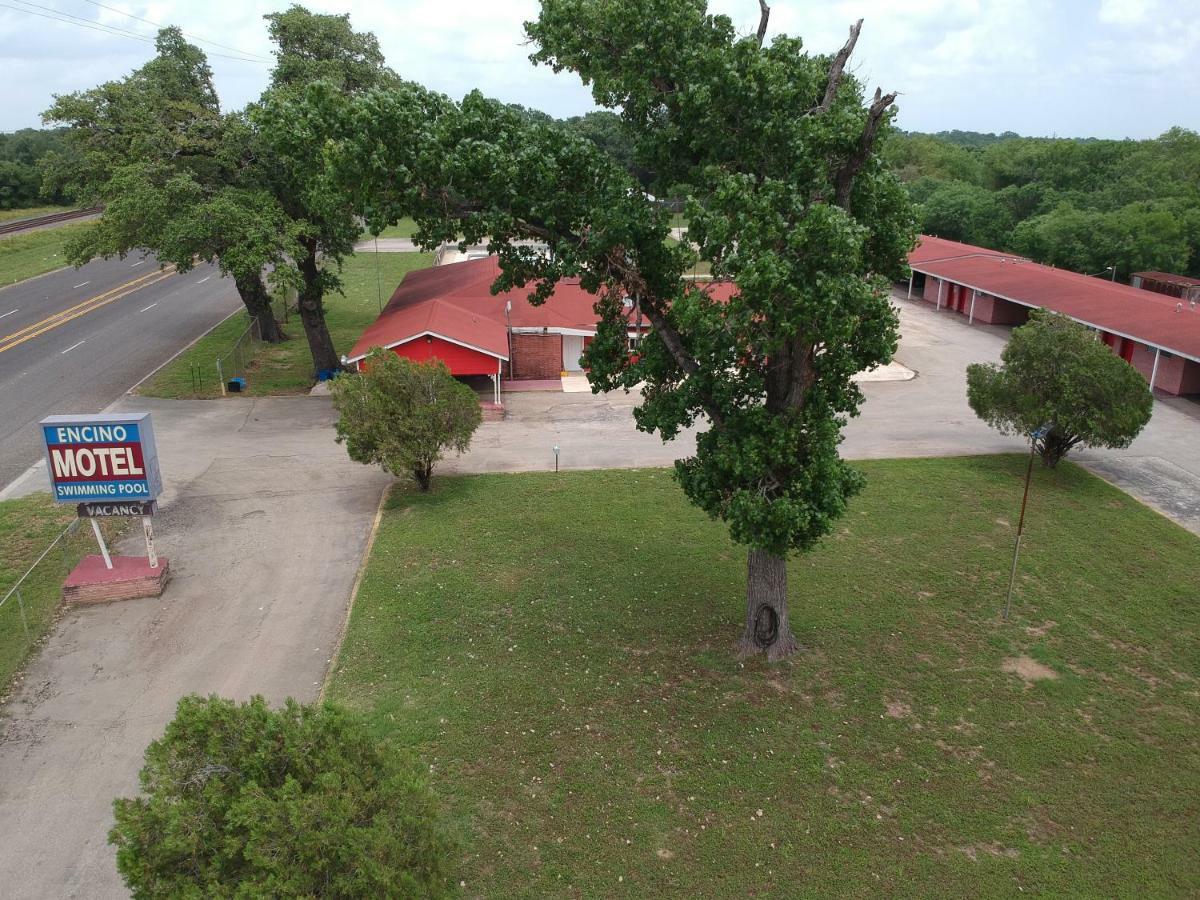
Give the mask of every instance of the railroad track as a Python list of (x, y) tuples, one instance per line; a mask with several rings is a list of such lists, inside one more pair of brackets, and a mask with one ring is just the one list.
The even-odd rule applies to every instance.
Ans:
[(28, 230), (38, 227), (92, 215), (102, 212), (100, 208), (71, 210), (0, 224), (0, 235)]

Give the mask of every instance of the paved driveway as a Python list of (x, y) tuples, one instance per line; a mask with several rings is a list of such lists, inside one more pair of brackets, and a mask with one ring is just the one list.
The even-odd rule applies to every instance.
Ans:
[[(849, 459), (1021, 452), (1029, 446), (1018, 438), (1002, 436), (979, 421), (966, 403), (965, 368), (972, 361), (997, 361), (1011, 329), (995, 326), (968, 326), (962, 317), (912, 301), (898, 300), (903, 335), (896, 359), (918, 374), (911, 380), (862, 384), (867, 399), (861, 415), (847, 426), (843, 451)], [(482, 425), (467, 456), (446, 462), (443, 471), (469, 472), (554, 469), (553, 446), (560, 446), (560, 465), (565, 468), (595, 468), (667, 465), (694, 450), (695, 431), (684, 432), (674, 443), (664, 445), (658, 437), (635, 431), (630, 415), (637, 398), (618, 392), (602, 396), (556, 393), (507, 393), (508, 419)], [(1151, 422), (1129, 450), (1095, 450), (1077, 451), (1070, 457), (1199, 534), (1200, 525), (1200, 405), (1187, 400), (1158, 399)]]
[[(127, 897), (106, 842), (113, 797), (134, 793), (143, 750), (162, 730), (180, 696), (192, 692), (245, 698), (259, 692), (275, 703), (288, 696), (314, 699), (345, 617), (348, 598), (382, 489), (389, 481), (380, 471), (349, 462), (343, 448), (334, 443), (329, 402), (310, 398), (183, 402), (125, 398), (118, 409), (150, 409), (154, 417), (168, 492), (155, 526), (161, 552), (170, 558), (174, 576), (163, 599), (68, 609), (6, 709), (0, 728), (0, 894), (8, 898)], [(127, 550), (145, 553), (138, 538)]]

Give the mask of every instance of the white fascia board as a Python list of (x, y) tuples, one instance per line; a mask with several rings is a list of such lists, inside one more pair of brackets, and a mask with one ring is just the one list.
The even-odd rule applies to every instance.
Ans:
[[(439, 333), (428, 330), (392, 343), (382, 345), (382, 349), (390, 350), (426, 336), (432, 336), (449, 343), (479, 352), (502, 361), (508, 361), (508, 356), (500, 355), (488, 350), (447, 336)], [(362, 354), (345, 360), (346, 364), (355, 363), (366, 358), (367, 354)]]

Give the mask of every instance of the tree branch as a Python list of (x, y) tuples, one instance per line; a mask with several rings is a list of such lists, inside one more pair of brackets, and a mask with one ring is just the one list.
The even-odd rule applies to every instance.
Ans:
[(765, 36), (767, 30), (770, 12), (770, 8), (764, 0), (759, 0), (760, 14), (760, 20), (756, 35), (758, 45), (762, 47)]
[(885, 95), (877, 88), (871, 105), (868, 111), (867, 121), (857, 147), (837, 172), (834, 179), (835, 192), (834, 203), (848, 212), (850, 197), (854, 179), (861, 170), (869, 157), (885, 115), (894, 102), (897, 95), (893, 92)]
[(851, 27), (849, 36), (846, 42), (836, 55), (831, 63), (825, 93), (821, 104), (812, 111), (816, 113), (824, 113), (830, 108), (840, 85), (845, 67), (856, 45), (864, 21), (860, 19)]

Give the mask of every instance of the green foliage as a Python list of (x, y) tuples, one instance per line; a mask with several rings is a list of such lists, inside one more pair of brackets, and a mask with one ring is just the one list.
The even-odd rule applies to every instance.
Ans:
[(347, 16), (315, 15), (299, 5), (265, 17), (277, 50), (271, 86), (259, 102), (246, 110), (222, 115), (205, 55), (173, 27), (160, 31), (156, 57), (126, 78), (80, 93), (57, 98), (45, 119), (70, 123), (69, 152), (49, 161), (47, 178), (83, 201), (105, 204), (105, 215), (71, 250), (75, 264), (143, 247), (154, 250), (159, 259), (186, 269), (194, 258), (212, 261), (233, 278), (249, 313), (262, 321), (264, 338), (274, 343), (285, 339), (273, 318), (262, 274), (267, 270), (278, 285), (298, 288), (300, 312), (315, 371), (337, 369), (338, 359), (324, 317), (324, 294), (339, 288), (338, 265), (351, 251), (361, 229), (346, 201), (319, 191), (313, 181), (323, 170), (321, 135), (297, 130), (274, 114), (279, 102), (318, 80), (347, 94), (393, 81), (373, 36), (352, 31)]
[(333, 402), (341, 417), (336, 426), (338, 443), (345, 443), (351, 459), (366, 464), (377, 464), (395, 476), (412, 475), (424, 492), (430, 490), (433, 467), (446, 450), (465, 453), (482, 416), (478, 398), (469, 387), (455, 379), (442, 361), (413, 362), (390, 351), (376, 348), (366, 357), (364, 374), (342, 374), (332, 385)]
[(1043, 262), (1091, 274), (1115, 265), (1122, 280), (1142, 269), (1158, 269), (1200, 276), (1200, 134), (1177, 127), (1152, 140), (1132, 141), (1039, 139), (1002, 135), (990, 140), (960, 140), (951, 135), (906, 135), (892, 143), (887, 158), (921, 208), (923, 231), (969, 243), (1018, 252)]
[(1033, 313), (1028, 324), (1014, 330), (1002, 354), (1002, 365), (972, 364), (967, 368), (968, 402), (977, 415), (991, 426), (1007, 434), (1029, 435), (1048, 425), (1048, 430), (1035, 442), (1046, 466), (1053, 467), (1075, 445), (1118, 448), (1128, 447), (1151, 418), (1153, 399), (1143, 375), (1110, 351), (1091, 330), (1063, 316), (1042, 310)]
[(142, 796), (114, 801), (115, 823), (108, 840), (117, 847), (117, 867), (135, 897), (429, 897), (442, 893), (447, 846), (437, 826), (434, 800), (414, 768), (372, 737), (362, 723), (331, 704), (305, 706), (289, 699), (281, 709), (272, 710), (261, 696), (242, 704), (220, 698), (191, 696), (182, 698), (164, 736), (149, 745), (140, 777)]
[(1012, 227), (1012, 218), (997, 194), (978, 186), (960, 181), (940, 182), (922, 202), (923, 230), (931, 235), (983, 246), (996, 246), (1006, 240)]
[[(575, 72), (592, 90), (597, 104), (616, 109), (632, 141), (634, 163), (653, 174), (649, 190), (659, 195), (681, 185), (688, 195), (689, 234), (716, 277), (736, 282), (737, 294), (726, 303), (680, 278), (697, 259), (689, 245), (667, 241), (668, 216), (645, 196), (626, 168), (572, 131), (530, 121), (475, 92), (458, 104), (413, 85), (368, 94), (348, 104), (332, 91), (314, 92), (288, 116), (301, 129), (315, 120), (334, 137), (326, 150), (335, 174), (376, 228), (409, 214), (418, 223), (417, 239), (430, 244), (462, 234), (468, 243), (489, 237), (503, 268), (497, 287), (530, 286), (533, 303), (548, 301), (555, 281), (573, 276), (599, 295), (600, 329), (585, 357), (595, 391), (646, 385), (636, 416), (639, 427), (669, 439), (691, 425), (709, 425), (693, 457), (679, 461), (677, 478), (692, 501), (728, 524), (736, 540), (780, 554), (809, 547), (828, 531), (861, 481), (837, 456), (840, 427), (863, 400), (852, 374), (890, 359), (897, 340), (895, 316), (887, 299), (887, 279), (901, 276), (914, 235), (908, 197), (875, 152), (890, 132), (890, 96), (865, 105), (861, 86), (848, 74), (830, 79), (830, 58), (806, 54), (798, 39), (779, 36), (767, 44), (737, 35), (728, 17), (711, 15), (700, 0), (544, 0), (538, 20), (526, 24), (535, 61)], [(654, 328), (636, 360), (626, 350), (627, 297)], [(544, 256), (516, 243), (525, 237), (547, 242), (552, 252)]]
[(1008, 243), (1017, 252), (1049, 264), (1089, 274), (1101, 272), (1112, 265), (1123, 278), (1145, 269), (1180, 273), (1190, 269), (1192, 256), (1200, 248), (1195, 231), (1199, 219), (1194, 209), (1185, 209), (1174, 203), (1149, 203), (1137, 202), (1110, 212), (1078, 208), (1065, 204), (1021, 222), (1014, 230)]
[(42, 204), (63, 204), (66, 198), (62, 192), (53, 188), (43, 191), (42, 179), (39, 167), (41, 160), (53, 152), (60, 152), (63, 145), (63, 129), (22, 129), (11, 133), (0, 133), (0, 210), (28, 208)]

